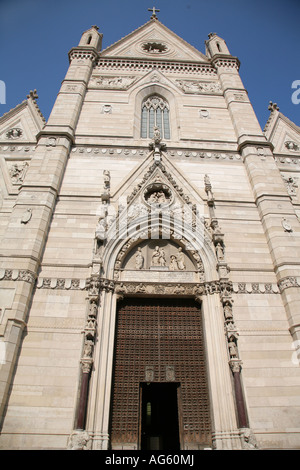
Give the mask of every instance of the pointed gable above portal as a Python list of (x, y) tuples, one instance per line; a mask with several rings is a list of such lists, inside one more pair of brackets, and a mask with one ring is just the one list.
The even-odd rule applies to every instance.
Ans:
[(152, 19), (147, 23), (136, 30), (124, 38), (102, 51), (100, 55), (102, 57), (135, 58), (162, 60), (177, 60), (210, 63), (206, 56), (178, 36), (156, 19)]
[(291, 121), (284, 115), (280, 112), (278, 107), (276, 103), (270, 102), (269, 108), (268, 108), (271, 112), (267, 123), (265, 127), (264, 132), (267, 138), (272, 144), (274, 148), (274, 153), (290, 154), (291, 156), (295, 154), (300, 155), (300, 127)]
[(44, 126), (46, 122), (36, 102), (37, 97), (36, 90), (33, 93), (32, 90), (25, 100), (21, 103), (0, 117), (0, 142), (17, 143), (32, 142), (36, 142), (36, 136)]

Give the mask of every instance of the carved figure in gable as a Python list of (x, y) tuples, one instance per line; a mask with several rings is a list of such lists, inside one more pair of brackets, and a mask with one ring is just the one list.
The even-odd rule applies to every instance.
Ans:
[(155, 183), (148, 188), (144, 194), (144, 198), (147, 203), (151, 205), (169, 204), (171, 201), (171, 196), (172, 198), (171, 192), (167, 186), (159, 183)]
[(13, 164), (9, 171), (10, 176), (13, 183), (18, 183), (23, 182), (27, 170), (29, 165), (28, 162), (24, 162), (23, 164)]

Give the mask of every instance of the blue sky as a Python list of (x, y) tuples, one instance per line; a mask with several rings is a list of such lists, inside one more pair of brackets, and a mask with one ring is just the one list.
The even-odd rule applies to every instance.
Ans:
[(0, 104), (0, 116), (25, 99), (30, 90), (37, 89), (39, 97), (38, 105), (47, 120), (68, 67), (68, 51), (78, 44), (82, 33), (95, 23), (103, 34), (103, 49), (112, 44), (148, 21), (152, 13), (147, 10), (155, 5), (160, 11), (158, 17), (162, 23), (202, 52), (205, 52), (204, 42), (210, 32), (215, 32), (225, 39), (232, 55), (237, 56), (241, 62), (240, 74), (262, 128), (269, 117), (268, 104), (270, 100), (279, 104), (281, 112), (300, 126), (300, 105), (292, 104), (292, 82), (300, 79), (300, 0), (131, 0), (0, 0), (0, 55), (1, 59), (0, 78), (6, 85), (6, 104)]

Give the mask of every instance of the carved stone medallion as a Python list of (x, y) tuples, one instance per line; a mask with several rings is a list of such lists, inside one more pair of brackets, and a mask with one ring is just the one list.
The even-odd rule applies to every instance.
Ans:
[(145, 201), (148, 205), (160, 208), (161, 207), (170, 205), (173, 199), (172, 191), (167, 185), (160, 182), (155, 182), (149, 185), (148, 185), (145, 191), (143, 196)]
[(151, 54), (159, 54), (168, 52), (168, 48), (166, 44), (165, 44), (160, 41), (150, 41), (142, 44), (141, 47), (143, 51)]
[(21, 137), (22, 137), (23, 133), (22, 129), (18, 128), (12, 128), (6, 132), (6, 137), (9, 139), (17, 139)]

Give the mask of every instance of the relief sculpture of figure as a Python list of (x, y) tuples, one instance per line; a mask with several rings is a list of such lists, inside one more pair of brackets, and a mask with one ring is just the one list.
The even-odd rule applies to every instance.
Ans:
[(175, 255), (171, 255), (170, 258), (170, 262), (169, 269), (172, 271), (174, 271), (178, 269), (177, 260), (176, 262), (176, 257)]
[(228, 346), (230, 358), (236, 358), (238, 357), (238, 353), (236, 344), (233, 336), (229, 338)]
[(161, 141), (161, 137), (160, 130), (156, 125), (153, 130), (153, 139), (155, 143), (160, 143)]
[(224, 260), (224, 250), (220, 243), (218, 243), (216, 247), (216, 252), (218, 260)]
[(152, 255), (151, 266), (160, 266), (160, 251), (158, 246), (156, 246), (154, 251)]
[(160, 248), (160, 252), (159, 265), (162, 266), (166, 266), (166, 259), (165, 252), (163, 248)]
[(136, 269), (143, 269), (144, 263), (144, 257), (143, 257), (141, 248), (139, 247), (136, 254), (135, 259), (135, 265)]
[(179, 270), (185, 270), (186, 268), (184, 260), (184, 254), (181, 247), (179, 247), (178, 250), (178, 252), (176, 256), (177, 264)]

